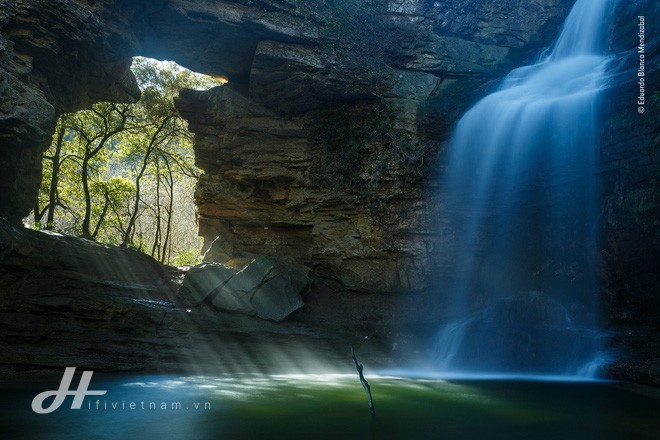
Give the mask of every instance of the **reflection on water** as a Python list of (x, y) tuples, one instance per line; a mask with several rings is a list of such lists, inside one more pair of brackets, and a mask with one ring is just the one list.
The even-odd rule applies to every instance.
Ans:
[(645, 394), (619, 384), (602, 382), (579, 383), (502, 380), (447, 380), (431, 377), (368, 376), (378, 412), (374, 420), (370, 417), (365, 395), (355, 374), (329, 374), (259, 375), (248, 374), (216, 376), (169, 376), (93, 377), (93, 389), (107, 389), (107, 395), (87, 399), (80, 410), (69, 410), (71, 398), (54, 413), (39, 416), (30, 411), (30, 402), (38, 392), (58, 388), (59, 378), (19, 384), (3, 381), (0, 430), (6, 439), (196, 439), (372, 439), (505, 438), (509, 439), (632, 438), (652, 438), (660, 429), (660, 422), (656, 417), (660, 408), (660, 398), (656, 390), (644, 390)]

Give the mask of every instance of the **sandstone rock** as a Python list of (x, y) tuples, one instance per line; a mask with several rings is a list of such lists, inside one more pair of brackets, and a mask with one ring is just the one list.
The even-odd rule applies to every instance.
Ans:
[(272, 257), (258, 256), (224, 285), (220, 289), (212, 301), (213, 305), (221, 309), (249, 314), (256, 314), (259, 318), (280, 321), (304, 305), (301, 295), (311, 282), (307, 276), (309, 269), (293, 262)]
[(129, 71), (130, 57), (116, 55), (101, 35), (107, 35), (100, 20), (88, 9), (78, 2), (65, 2), (57, 5), (43, 1), (18, 2), (2, 0), (0, 4), (0, 135), (0, 190), (3, 195), (0, 199), (0, 216), (10, 219), (14, 223), (18, 223), (29, 211), (41, 182), (40, 155), (48, 147), (57, 118), (62, 113), (78, 110), (101, 100), (124, 102), (136, 100), (140, 95), (135, 79)]
[[(639, 114), (635, 105), (631, 110), (629, 99), (630, 93), (639, 96), (638, 71), (640, 53), (629, 35), (617, 32), (612, 43), (613, 50), (619, 52), (616, 65), (612, 69), (612, 87), (605, 94), (602, 107), (601, 144), (599, 156), (602, 180), (602, 206), (601, 243), (602, 299), (608, 320), (617, 333), (610, 343), (621, 355), (616, 364), (610, 366), (610, 373), (614, 378), (634, 381), (658, 386), (660, 366), (660, 339), (656, 337), (660, 329), (660, 273), (657, 268), (660, 257), (660, 189), (658, 183), (660, 156), (660, 131), (660, 100), (658, 100), (660, 61), (657, 56), (646, 56), (645, 70), (646, 86), (645, 113)], [(618, 5), (614, 29), (639, 29), (639, 10), (643, 10), (648, 24), (650, 17), (660, 17), (660, 3), (643, 0), (633, 0)], [(657, 47), (660, 42), (660, 35), (650, 32), (646, 29), (646, 47)]]
[[(347, 14), (323, 2), (239, 1), (204, 2), (187, 0), (169, 2), (69, 1), (57, 8), (43, 0), (19, 2), (0, 0), (0, 68), (2, 96), (1, 107), (10, 111), (8, 118), (0, 119), (0, 189), (6, 196), (0, 200), (0, 213), (16, 223), (29, 212), (40, 181), (39, 160), (58, 114), (85, 107), (98, 100), (127, 101), (139, 96), (128, 68), (132, 54), (173, 60), (196, 71), (229, 77), (230, 85), (203, 93), (183, 92), (177, 105), (196, 134), (196, 163), (205, 171), (197, 190), (201, 233), (208, 241), (223, 236), (223, 259), (249, 254), (287, 255), (311, 267), (318, 276), (348, 281), (351, 290), (392, 292), (402, 289), (423, 290), (437, 258), (428, 248), (441, 249), (445, 244), (427, 245), (427, 232), (442, 240), (432, 229), (434, 214), (428, 212), (426, 188), (434, 188), (394, 167), (385, 174), (376, 194), (366, 197), (358, 191), (319, 187), (310, 180), (310, 168), (318, 160), (319, 148), (309, 137), (310, 122), (362, 113), (366, 105), (382, 99), (395, 109), (396, 125), (421, 142), (430, 135), (436, 144), (482, 85), (536, 54), (538, 49), (549, 42), (571, 2), (567, 0), (546, 0), (523, 6), (517, 1), (424, 2), (417, 0), (400, 0), (383, 3), (379, 14), (372, 14), (368, 24), (347, 20)], [(375, 145), (361, 155), (388, 158), (388, 147)], [(344, 260), (358, 261), (359, 275), (345, 265)], [(386, 272), (384, 281), (368, 273)], [(372, 226), (366, 230), (360, 226), (366, 217)]]
[(101, 245), (84, 239), (30, 230), (10, 225), (5, 220), (0, 220), (0, 343), (3, 351), (2, 365), (20, 364), (44, 367), (65, 365), (74, 362), (91, 367), (119, 370), (149, 365), (154, 359), (172, 359), (174, 345), (171, 339), (173, 334), (181, 334), (178, 317), (182, 311), (175, 298), (177, 270), (162, 265), (153, 259), (136, 251)]
[[(163, 266), (153, 259), (135, 251), (102, 245), (78, 238), (40, 232), (17, 227), (0, 219), (0, 373), (12, 376), (52, 370), (59, 376), (64, 367), (76, 365), (96, 371), (185, 371), (198, 372), (205, 368), (217, 374), (219, 367), (228, 372), (242, 372), (251, 367), (270, 372), (279, 359), (296, 359), (303, 344), (321, 356), (341, 352), (332, 344), (344, 345), (354, 330), (351, 326), (356, 320), (349, 318), (340, 310), (329, 312), (326, 303), (321, 304), (297, 322), (276, 322), (242, 314), (226, 312), (209, 307), (190, 307), (186, 299), (175, 293), (183, 273), (173, 268)], [(261, 353), (253, 362), (237, 362), (243, 353)], [(332, 326), (325, 322), (332, 313), (337, 313)], [(292, 368), (289, 364), (279, 368)], [(355, 310), (358, 314), (365, 308)]]
[(379, 260), (373, 261), (360, 259), (360, 260), (346, 260), (339, 274), (339, 279), (342, 285), (351, 290), (358, 291), (365, 291), (365, 286), (373, 286), (373, 291), (384, 292), (392, 292), (398, 285), (398, 272), (395, 260)]
[(281, 321), (295, 311), (303, 307), (304, 303), (299, 293), (291, 283), (290, 279), (284, 275), (280, 274), (259, 288), (253, 295), (251, 302), (258, 316), (263, 319), (268, 319), (276, 321)]
[[(456, 270), (451, 250), (455, 240), (443, 216), (442, 176), (428, 170), (440, 169), (444, 142), (459, 115), (489, 87), (512, 68), (526, 64), (551, 42), (574, 0), (449, 0), (443, 1), (389, 0), (377, 18), (378, 27), (385, 29), (386, 40), (375, 42), (382, 69), (356, 65), (354, 56), (369, 53), (354, 32), (327, 32), (340, 22), (324, 14), (312, 14), (300, 7), (303, 2), (264, 0), (250, 1), (90, 1), (0, 0), (0, 213), (16, 225), (30, 211), (40, 183), (40, 160), (59, 114), (83, 108), (98, 100), (129, 101), (139, 96), (128, 68), (133, 54), (174, 60), (198, 72), (229, 76), (230, 85), (203, 93), (183, 92), (178, 107), (196, 135), (196, 162), (205, 172), (199, 181), (196, 197), (206, 249), (218, 235), (224, 238), (217, 259), (260, 254), (291, 256), (312, 269), (315, 276), (340, 281), (355, 291), (388, 293), (404, 290), (438, 289), (435, 280)], [(618, 77), (626, 79), (604, 99), (605, 126), (601, 154), (605, 214), (603, 259), (610, 315), (627, 316), (620, 324), (626, 329), (640, 315), (648, 322), (658, 322), (649, 310), (657, 310), (658, 210), (657, 99), (649, 99), (646, 114), (638, 115), (612, 96), (628, 96), (636, 87), (635, 35), (620, 29), (635, 29), (638, 11), (657, 17), (658, 6), (647, 0), (619, 2), (612, 46), (617, 53)], [(310, 179), (310, 171), (321, 150), (309, 135), (310, 122), (361, 114), (368, 103), (389, 101), (397, 112), (396, 126), (405, 129), (415, 140), (432, 145), (425, 160), (429, 167), (422, 179), (411, 178), (405, 169), (391, 169), (383, 175), (374, 198), (341, 188), (322, 188)], [(93, 247), (94, 261), (109, 260), (111, 274), (86, 262), (86, 251), (45, 271), (64, 286), (72, 276), (78, 289), (85, 285), (76, 272), (81, 271), (97, 289), (102, 278), (110, 277), (109, 284), (139, 286), (131, 265), (113, 262), (111, 256), (136, 263), (124, 254)], [(19, 273), (31, 254), (41, 268), (54, 262), (32, 249), (25, 255), (10, 253), (3, 287), (34, 292), (36, 285)], [(657, 90), (658, 57), (647, 57), (648, 90)], [(372, 145), (361, 153), (372, 163), (389, 153), (382, 145)], [(51, 257), (62, 258), (76, 247), (73, 240), (52, 238), (69, 250)], [(658, 35), (647, 33), (647, 47), (657, 47)], [(129, 322), (136, 309), (129, 308), (120, 322)], [(40, 299), (45, 304), (67, 304), (68, 300)], [(373, 69), (383, 80), (373, 85)], [(94, 302), (96, 311), (111, 304)], [(31, 233), (17, 232), (24, 239), (30, 241)]]
[[(261, 318), (280, 322), (293, 312), (304, 305), (301, 295), (309, 286), (311, 281), (308, 277), (309, 269), (288, 259), (260, 255), (249, 260), (240, 271), (224, 265), (215, 263), (204, 263), (189, 270), (178, 293), (191, 303), (196, 305), (208, 298), (213, 306), (222, 310), (250, 315), (256, 315)], [(227, 263), (232, 266), (237, 260)]]
[(235, 275), (237, 271), (218, 264), (201, 264), (190, 269), (186, 274), (182, 285), (179, 292), (191, 305), (199, 305), (217, 289), (221, 287)]
[(210, 246), (203, 256), (203, 262), (216, 262), (223, 263), (232, 259), (233, 254), (233, 250), (228, 242), (221, 237), (223, 236), (218, 236), (211, 244)]
[(281, 321), (294, 311), (304, 306), (301, 294), (311, 285), (308, 276), (309, 269), (290, 260), (259, 257), (252, 264), (257, 263), (260, 270), (269, 270), (269, 279), (256, 290), (252, 298), (251, 302), (259, 318)]
[(271, 275), (267, 267), (265, 267), (253, 261), (240, 271), (224, 285), (218, 289), (218, 292), (212, 300), (212, 304), (216, 307), (225, 310), (248, 314), (251, 315), (257, 313), (251, 302), (254, 293), (262, 283), (266, 282)]
[(19, 273), (45, 271), (57, 272), (93, 283), (101, 283), (121, 288), (151, 291), (159, 288), (168, 289), (168, 283), (172, 277), (172, 271), (152, 258), (138, 251), (100, 244), (80, 238), (47, 232), (41, 232), (11, 225), (5, 220), (0, 218), (0, 262), (6, 274), (11, 275), (11, 267)]

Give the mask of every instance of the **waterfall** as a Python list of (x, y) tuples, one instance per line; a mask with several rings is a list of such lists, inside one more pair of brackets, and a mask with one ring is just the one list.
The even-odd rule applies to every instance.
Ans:
[(460, 119), (451, 142), (442, 199), (448, 214), (447, 226), (457, 240), (453, 254), (456, 274), (447, 288), (449, 308), (455, 316), (437, 333), (434, 354), (435, 366), (443, 372), (486, 372), (537, 373), (563, 375), (594, 375), (594, 361), (601, 359), (601, 334), (598, 330), (597, 279), (598, 187), (596, 179), (597, 149), (597, 111), (599, 94), (606, 87), (608, 58), (603, 49), (606, 39), (604, 22), (613, 12), (616, 0), (578, 0), (568, 16), (556, 41), (540, 58), (538, 63), (513, 70), (502, 82), (498, 90), (482, 99)]

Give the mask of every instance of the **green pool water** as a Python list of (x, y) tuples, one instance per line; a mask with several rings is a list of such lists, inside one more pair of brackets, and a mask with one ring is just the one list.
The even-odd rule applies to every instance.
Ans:
[(196, 439), (548, 439), (645, 439), (660, 438), (660, 394), (658, 390), (608, 382), (575, 382), (515, 380), (448, 380), (369, 376), (377, 415), (370, 416), (364, 391), (354, 375), (306, 375), (152, 376), (95, 377), (89, 389), (108, 390), (105, 396), (88, 396), (79, 410), (70, 409), (72, 397), (68, 397), (59, 409), (49, 414), (38, 415), (31, 410), (32, 399), (41, 391), (58, 389), (60, 378), (24, 381), (2, 381), (0, 434), (4, 439)]

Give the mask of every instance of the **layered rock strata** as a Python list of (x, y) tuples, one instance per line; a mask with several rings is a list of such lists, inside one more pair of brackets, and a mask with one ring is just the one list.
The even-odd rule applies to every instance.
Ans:
[[(350, 343), (358, 344), (371, 360), (386, 365), (395, 361), (391, 343), (396, 329), (407, 323), (420, 323), (424, 311), (433, 309), (421, 300), (414, 310), (398, 300), (384, 301), (369, 295), (360, 297), (317, 290), (305, 295), (306, 305), (283, 322), (277, 323), (254, 316), (223, 311), (205, 304), (195, 307), (187, 289), (179, 289), (184, 274), (135, 251), (100, 245), (83, 239), (29, 230), (0, 221), (0, 372), (25, 373), (61, 369), (74, 365), (97, 371), (254, 372), (288, 371), (308, 365), (351, 369), (350, 354), (347, 349)], [(288, 272), (292, 267), (278, 263), (279, 274), (267, 281), (287, 281), (300, 288), (301, 278)], [(276, 312), (282, 309), (267, 304), (269, 297), (260, 294), (253, 302), (257, 310)], [(261, 274), (272, 274), (268, 264), (259, 264)], [(271, 286), (261, 294), (272, 293), (276, 287)], [(279, 318), (275, 313), (264, 318)]]
[[(208, 248), (215, 239), (218, 261), (257, 254), (289, 255), (313, 269), (313, 274), (342, 289), (367, 292), (438, 290), (436, 280), (448, 277), (456, 268), (450, 257), (455, 239), (443, 221), (441, 174), (444, 142), (459, 115), (510, 68), (529, 63), (554, 38), (572, 2), (568, 0), (450, 0), (439, 2), (396, 0), (378, 2), (378, 13), (355, 26), (355, 14), (333, 14), (333, 2), (273, 0), (206, 2), (201, 0), (58, 0), (0, 0), (0, 215), (17, 224), (30, 210), (40, 182), (40, 153), (48, 146), (57, 115), (87, 107), (98, 100), (129, 101), (139, 97), (129, 66), (132, 55), (174, 60), (196, 71), (229, 78), (229, 87), (201, 93), (183, 92), (178, 106), (195, 131), (197, 164), (205, 171), (197, 190), (201, 232)], [(639, 367), (656, 353), (658, 324), (657, 262), (660, 251), (657, 186), (658, 160), (657, 35), (646, 33), (647, 113), (637, 113), (639, 53), (638, 16), (644, 14), (648, 23), (658, 22), (658, 5), (650, 0), (621, 1), (611, 31), (617, 85), (603, 99), (605, 125), (600, 156), (603, 180), (602, 277), (604, 308), (628, 361), (617, 368), (621, 377), (649, 378), (650, 367)], [(423, 146), (423, 166), (410, 170), (400, 158), (410, 151), (392, 153), (394, 143), (380, 138), (357, 149), (352, 181), (337, 179), (334, 186), (313, 175), (319, 164), (334, 164), (345, 145), (334, 148), (313, 132), (320, 126), (330, 131), (385, 106), (394, 114), (387, 129)], [(12, 263), (2, 275), (6, 288), (2, 293), (6, 300), (37, 304), (46, 282), (13, 281), (30, 267)], [(25, 314), (41, 315), (41, 324), (47, 323), (46, 305), (41, 312), (27, 306)], [(17, 328), (5, 334), (30, 339), (27, 328)], [(80, 319), (95, 314), (79, 306)], [(376, 304), (382, 296), (368, 296)], [(97, 308), (111, 310), (110, 302)]]
[[(569, 0), (552, 0), (521, 5), (516, 1), (451, 1), (440, 4), (416, 0), (375, 2), (373, 11), (358, 1), (337, 5), (332, 2), (243, 1), (205, 2), (200, 0), (65, 2), (3, 0), (0, 6), (0, 46), (3, 92), (0, 130), (2, 162), (0, 215), (16, 223), (30, 211), (40, 180), (40, 153), (48, 144), (57, 116), (100, 100), (127, 101), (139, 96), (128, 67), (133, 54), (173, 60), (198, 72), (227, 77), (231, 87), (204, 97), (183, 96), (182, 110), (197, 133), (197, 163), (206, 172), (199, 185), (200, 231), (209, 243), (222, 234), (235, 256), (257, 253), (290, 255), (313, 268), (314, 272), (353, 290), (379, 292), (423, 289), (440, 256), (433, 251), (429, 234), (439, 241), (426, 200), (427, 181), (407, 176), (390, 163), (390, 146), (368, 145), (358, 153), (364, 166), (356, 170), (358, 181), (372, 173), (372, 156), (385, 163), (378, 189), (366, 196), (353, 188), (328, 188), (315, 184), (309, 175), (311, 164), (334, 161), (308, 134), (309, 127), (361, 113), (376, 103), (385, 103), (393, 112), (392, 126), (407, 133), (411, 142), (436, 146), (464, 107), (478, 95), (480, 87), (530, 58), (552, 39), (569, 5)], [(203, 108), (211, 100), (229, 112), (215, 107), (210, 115)], [(426, 164), (430, 163), (434, 148), (430, 148)]]

